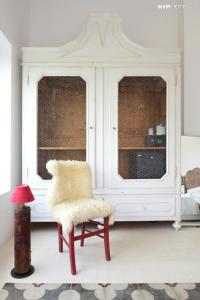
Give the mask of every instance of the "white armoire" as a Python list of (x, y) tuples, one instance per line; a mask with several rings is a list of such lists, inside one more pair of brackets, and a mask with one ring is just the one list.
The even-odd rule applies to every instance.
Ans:
[(174, 228), (179, 229), (180, 212), (180, 49), (160, 49), (144, 48), (130, 41), (123, 33), (120, 20), (117, 16), (105, 14), (96, 15), (91, 16), (81, 35), (76, 39), (61, 47), (43, 48), (22, 48), (23, 83), (23, 184), (29, 184), (35, 196), (35, 200), (32, 204), (32, 221), (53, 221), (46, 207), (46, 194), (49, 182), (51, 178), (46, 169), (46, 162), (51, 159), (58, 159), (87, 160), (92, 168), (94, 193), (97, 198), (101, 198), (111, 202), (116, 209), (117, 221), (174, 221)]

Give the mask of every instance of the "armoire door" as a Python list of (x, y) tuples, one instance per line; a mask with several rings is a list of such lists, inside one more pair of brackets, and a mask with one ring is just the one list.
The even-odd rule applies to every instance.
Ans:
[(104, 134), (105, 138), (104, 153), (105, 186), (109, 188), (131, 188), (135, 191), (149, 189), (158, 191), (170, 188), (172, 192), (175, 185), (176, 168), (175, 163), (175, 84), (175, 74), (173, 68), (148, 68), (137, 67), (133, 68), (110, 68), (105, 70), (104, 118)]
[(46, 168), (47, 161), (51, 159), (64, 160), (77, 160), (89, 162), (93, 172), (94, 186), (95, 186), (95, 111), (94, 82), (94, 70), (89, 68), (51, 68), (46, 67), (40, 68), (34, 67), (29, 69), (27, 85), (24, 89), (23, 121), (24, 141), (23, 153), (24, 157), (24, 182), (30, 184), (32, 188), (43, 189), (47, 187), (48, 181), (51, 177)]

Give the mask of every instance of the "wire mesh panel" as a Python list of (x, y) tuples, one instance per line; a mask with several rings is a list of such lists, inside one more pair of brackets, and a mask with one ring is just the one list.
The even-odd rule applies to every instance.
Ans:
[(118, 171), (121, 177), (125, 179), (152, 179), (161, 178), (166, 172), (166, 83), (160, 76), (139, 76), (133, 77), (125, 77), (119, 82), (118, 89)]
[(38, 82), (38, 165), (37, 163), (38, 174), (44, 179), (50, 179), (51, 177), (46, 169), (46, 163), (49, 159), (76, 160), (86, 160), (86, 82), (81, 77), (75, 76), (45, 76)]

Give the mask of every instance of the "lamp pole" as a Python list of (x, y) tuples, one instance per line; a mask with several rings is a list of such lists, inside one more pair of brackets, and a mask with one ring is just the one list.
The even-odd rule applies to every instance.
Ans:
[[(31, 264), (31, 231), (30, 214), (31, 210), (29, 206), (25, 206), (22, 202), (22, 200), (21, 199), (21, 203), (17, 204), (14, 211), (14, 267), (11, 272), (11, 275), (15, 278), (24, 278), (31, 275), (34, 271), (34, 267)], [(12, 197), (12, 203), (16, 203), (15, 198), (19, 201), (17, 197)]]

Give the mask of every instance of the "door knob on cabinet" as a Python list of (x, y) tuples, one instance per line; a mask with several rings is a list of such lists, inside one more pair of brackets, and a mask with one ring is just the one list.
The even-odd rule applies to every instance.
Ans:
[(91, 131), (93, 129), (95, 128), (92, 126), (90, 126)]
[(116, 127), (113, 127), (113, 130), (116, 130)]

